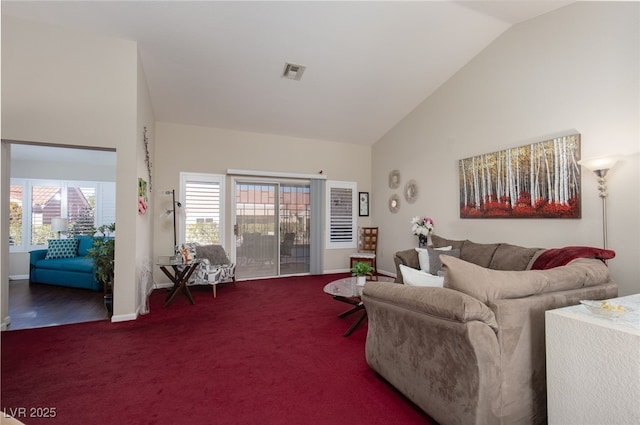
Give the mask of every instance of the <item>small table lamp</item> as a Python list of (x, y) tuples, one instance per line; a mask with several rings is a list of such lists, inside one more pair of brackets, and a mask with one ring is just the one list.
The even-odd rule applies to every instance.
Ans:
[(68, 228), (68, 219), (66, 218), (60, 217), (56, 217), (51, 219), (51, 230), (58, 233), (58, 238), (59, 240), (62, 232), (67, 232)]

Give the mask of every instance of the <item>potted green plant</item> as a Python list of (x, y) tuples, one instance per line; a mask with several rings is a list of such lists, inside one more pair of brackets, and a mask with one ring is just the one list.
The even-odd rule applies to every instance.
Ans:
[(102, 225), (97, 229), (102, 235), (94, 238), (93, 246), (87, 251), (87, 257), (94, 259), (95, 279), (103, 285), (105, 306), (110, 313), (112, 313), (113, 303), (113, 287), (115, 260), (115, 238), (111, 236), (115, 231), (115, 222), (108, 225)]
[(351, 269), (352, 276), (356, 276), (357, 285), (364, 285), (366, 280), (366, 276), (371, 276), (374, 270), (370, 263), (364, 262), (356, 262)]

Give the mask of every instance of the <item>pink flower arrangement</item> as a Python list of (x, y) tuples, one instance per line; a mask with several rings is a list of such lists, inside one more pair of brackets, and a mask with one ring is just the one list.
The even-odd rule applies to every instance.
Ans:
[(434, 221), (429, 217), (420, 218), (418, 215), (411, 220), (412, 228), (412, 233), (420, 237), (426, 237), (433, 232), (434, 228)]

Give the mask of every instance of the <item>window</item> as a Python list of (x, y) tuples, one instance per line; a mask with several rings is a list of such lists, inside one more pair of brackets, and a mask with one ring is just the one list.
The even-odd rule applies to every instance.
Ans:
[(93, 182), (57, 181), (26, 179), (11, 179), (10, 190), (10, 227), (9, 242), (11, 252), (24, 251), (40, 248), (46, 245), (48, 239), (56, 236), (51, 229), (51, 220), (56, 217), (66, 217), (69, 223), (67, 236), (90, 233), (95, 227), (115, 222), (115, 182)]
[(352, 248), (356, 247), (355, 229), (356, 223), (356, 216), (357, 186), (355, 182), (349, 182), (327, 181), (326, 187), (327, 211), (327, 240), (326, 249)]
[(202, 244), (223, 244), (224, 238), (224, 226), (222, 206), (224, 197), (224, 176), (211, 174), (181, 173), (181, 184), (184, 203), (183, 202), (182, 226), (181, 230), (184, 237), (184, 242), (189, 243), (196, 242)]
[(12, 250), (14, 246), (22, 246), (23, 234), (22, 228), (23, 220), (23, 184), (12, 184), (10, 186), (10, 214), (9, 223), (10, 227), (9, 236), (9, 244)]

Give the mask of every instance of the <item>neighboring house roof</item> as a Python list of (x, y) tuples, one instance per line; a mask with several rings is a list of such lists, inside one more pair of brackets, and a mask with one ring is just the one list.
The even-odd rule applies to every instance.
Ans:
[(15, 186), (11, 185), (10, 188), (10, 203), (16, 203), (20, 205), (21, 207), (23, 200), (23, 194), (22, 196), (23, 191), (21, 186)]
[(46, 205), (51, 203), (55, 196), (58, 195), (58, 202), (61, 189), (59, 187), (47, 186), (32, 186), (32, 200), (31, 202), (33, 207), (38, 206), (43, 209)]
[[(42, 214), (49, 218), (59, 216), (61, 208), (60, 199), (61, 188), (54, 186), (41, 186), (37, 185), (32, 187), (32, 198), (31, 203), (33, 212)], [(70, 214), (76, 214), (85, 209), (90, 207), (90, 204), (80, 188), (76, 187), (69, 187), (67, 190), (67, 209)], [(22, 205), (23, 201), (23, 192), (21, 186), (11, 186), (10, 191), (10, 196), (11, 202), (15, 202)], [(48, 218), (45, 222), (49, 222)]]

